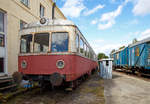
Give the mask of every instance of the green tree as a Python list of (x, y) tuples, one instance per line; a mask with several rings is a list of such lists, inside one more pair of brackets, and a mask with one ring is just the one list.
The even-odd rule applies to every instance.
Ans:
[(132, 40), (132, 44), (136, 43), (137, 42), (139, 41), (135, 38)]
[(98, 56), (98, 61), (99, 59), (108, 58), (108, 56), (107, 56), (103, 53), (99, 53)]
[(121, 46), (119, 49), (119, 50), (125, 48), (125, 46)]
[(115, 52), (115, 50), (114, 48), (111, 52), (111, 53)]

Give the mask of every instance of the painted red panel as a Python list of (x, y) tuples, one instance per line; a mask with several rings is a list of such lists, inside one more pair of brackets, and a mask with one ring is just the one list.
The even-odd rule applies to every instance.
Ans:
[[(93, 61), (89, 60), (91, 59), (84, 58), (80, 56), (74, 55), (33, 55), (31, 56), (19, 56), (19, 72), (22, 72), (24, 74), (42, 75), (49, 75), (54, 73), (57, 72), (61, 74), (65, 74), (66, 76), (66, 81), (69, 81), (77, 79), (77, 78), (86, 73), (91, 71), (92, 69), (97, 67), (97, 63)], [(56, 66), (56, 62), (59, 60), (64, 60), (65, 64), (65, 67), (62, 69), (58, 69)], [(22, 69), (21, 67), (21, 63), (24, 59), (27, 63), (27, 67), (26, 69)]]

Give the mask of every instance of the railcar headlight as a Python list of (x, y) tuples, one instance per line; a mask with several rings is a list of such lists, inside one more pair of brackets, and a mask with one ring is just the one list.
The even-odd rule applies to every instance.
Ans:
[(21, 63), (21, 67), (24, 69), (27, 68), (27, 63), (24, 59)]
[(45, 24), (46, 22), (46, 18), (41, 18), (40, 21), (41, 24)]
[(61, 69), (64, 68), (65, 64), (63, 60), (58, 60), (56, 63), (57, 68)]

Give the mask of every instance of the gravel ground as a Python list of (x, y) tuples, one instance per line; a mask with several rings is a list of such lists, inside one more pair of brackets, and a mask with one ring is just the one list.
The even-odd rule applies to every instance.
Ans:
[(15, 97), (9, 100), (6, 104), (103, 104), (105, 103), (104, 92), (104, 83), (102, 79), (101, 79), (96, 74), (92, 76), (89, 79), (84, 82), (75, 90), (71, 92), (65, 92), (65, 91), (61, 89), (57, 89), (53, 90), (52, 91), (48, 90), (41, 92), (40, 93), (40, 89), (36, 89), (32, 91), (29, 91), (21, 95)]
[(105, 80), (104, 83), (104, 92), (106, 103), (107, 104), (150, 104), (150, 83), (149, 81), (145, 81), (141, 79), (130, 76), (116, 72), (113, 72), (113, 79), (111, 80)]

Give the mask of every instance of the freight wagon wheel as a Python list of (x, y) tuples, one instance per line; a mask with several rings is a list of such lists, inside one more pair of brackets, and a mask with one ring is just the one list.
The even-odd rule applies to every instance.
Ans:
[(135, 74), (135, 70), (133, 68), (132, 70), (132, 74)]

